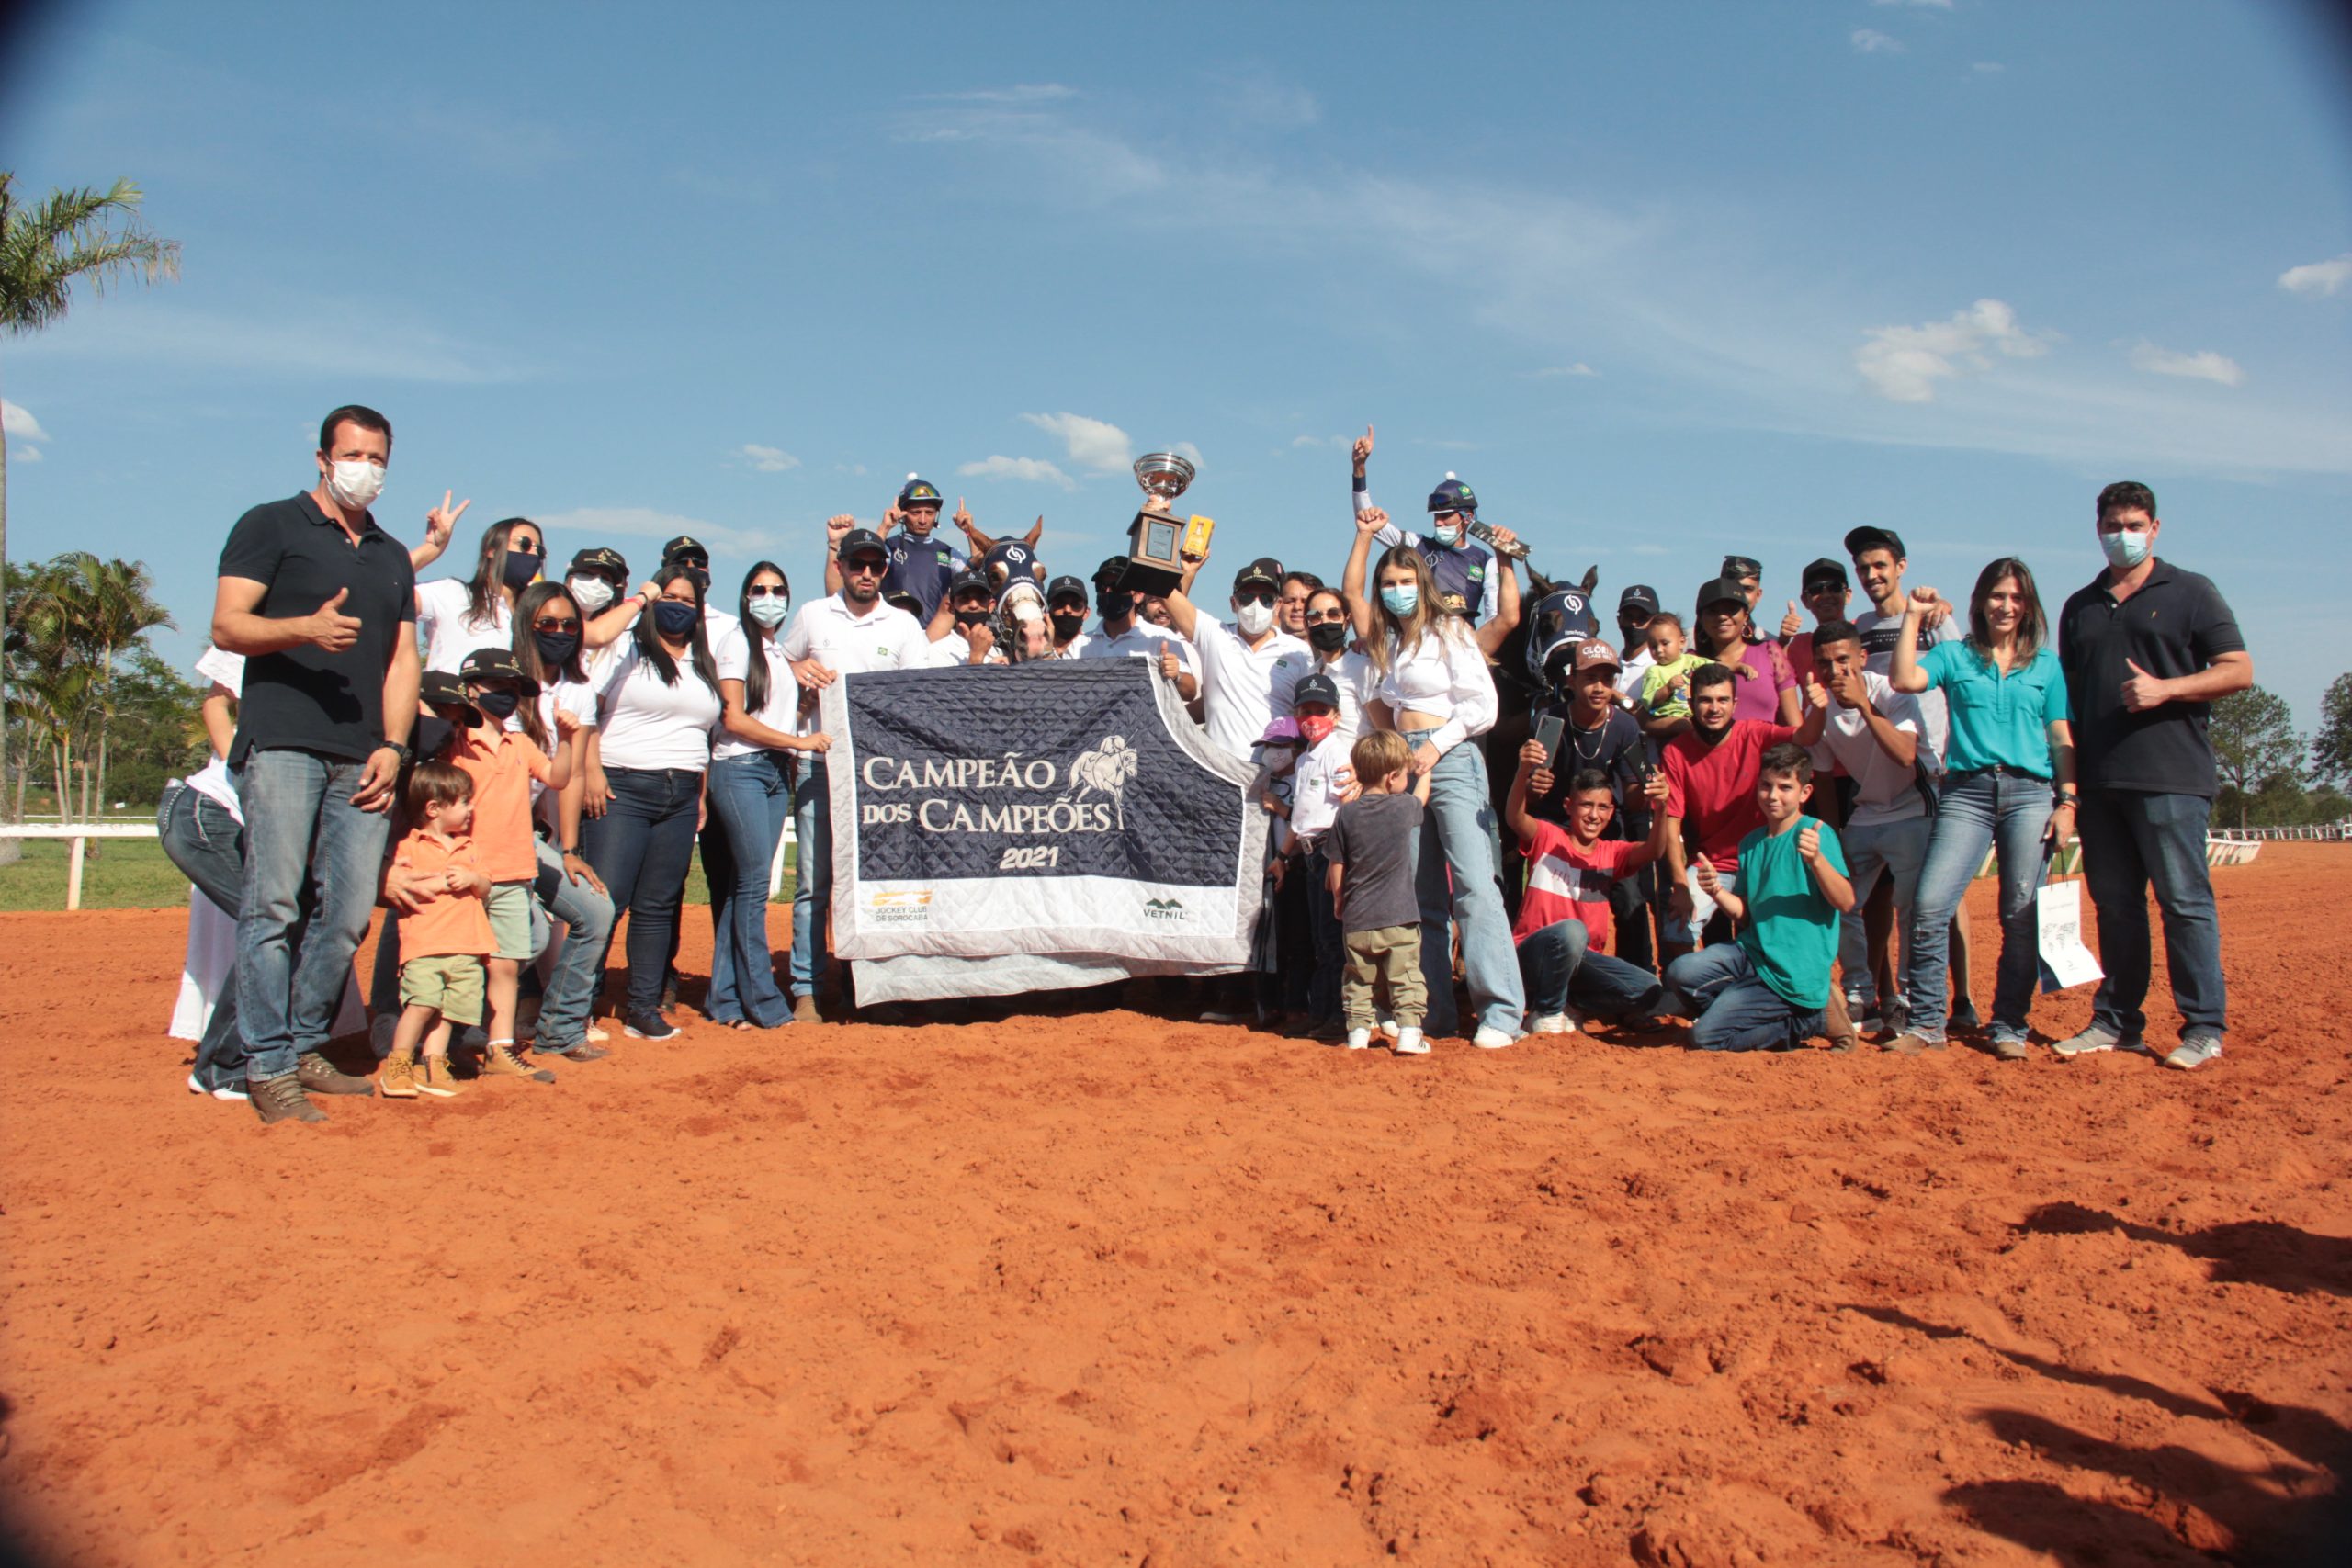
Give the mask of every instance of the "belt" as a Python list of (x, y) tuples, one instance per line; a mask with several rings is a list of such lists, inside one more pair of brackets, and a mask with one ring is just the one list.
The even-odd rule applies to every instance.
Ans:
[(2048, 775), (2038, 774), (2005, 764), (1996, 763), (1979, 768), (1954, 772), (1948, 776), (1956, 780), (1973, 778), (1989, 774), (2001, 777), (2028, 781), (2048, 786), (2053, 782)]

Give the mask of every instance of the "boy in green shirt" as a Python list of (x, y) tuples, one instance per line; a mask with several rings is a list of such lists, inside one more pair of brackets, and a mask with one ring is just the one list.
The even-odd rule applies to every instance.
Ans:
[(1693, 865), (1700, 886), (1739, 925), (1736, 941), (1686, 954), (1669, 964), (1664, 978), (1687, 1005), (1679, 1010), (1693, 1020), (1691, 1043), (1702, 1050), (1791, 1049), (1822, 1030), (1842, 916), (1855, 902), (1836, 830), (1801, 811), (1812, 792), (1813, 762), (1804, 748), (1786, 742), (1768, 748), (1759, 759), (1758, 794), (1764, 825), (1741, 840), (1736, 871), (1724, 879), (1703, 853)]

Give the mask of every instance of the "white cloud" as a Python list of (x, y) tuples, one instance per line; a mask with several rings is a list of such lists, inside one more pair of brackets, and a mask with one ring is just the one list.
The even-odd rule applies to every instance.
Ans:
[(964, 102), (1014, 105), (1053, 103), (1078, 96), (1077, 89), (1062, 84), (1046, 83), (1017, 85), (1010, 87), (925, 96), (932, 101)]
[(2352, 280), (2352, 251), (2325, 261), (2294, 266), (2282, 273), (2278, 280), (2278, 287), (2290, 292), (2310, 297), (2332, 297)]
[(1544, 367), (1529, 373), (1532, 378), (1544, 379), (1567, 378), (1596, 378), (1600, 374), (1585, 362), (1578, 361), (1568, 365)]
[(741, 456), (750, 460), (756, 471), (767, 473), (777, 473), (788, 471), (801, 466), (798, 458), (773, 446), (748, 443), (740, 447)]
[(6, 435), (25, 441), (41, 441), (51, 439), (33, 415), (22, 406), (7, 400), (0, 400), (0, 429)]
[(386, 319), (375, 302), (288, 299), (269, 316), (236, 316), (128, 295), (101, 310), (77, 312), (10, 351), (16, 357), (76, 358), (188, 367), (209, 380), (228, 371), (327, 378), (340, 386), (373, 379), (480, 385), (524, 379), (530, 370), (444, 333), (412, 314)]
[(1854, 356), (1855, 368), (1880, 396), (1897, 402), (1924, 403), (1934, 400), (1936, 381), (1991, 368), (1991, 350), (2010, 357), (2032, 357), (2047, 353), (2047, 341), (2020, 328), (2012, 308), (2001, 300), (1984, 299), (1943, 321), (1871, 329)]
[(1905, 47), (1902, 42), (1887, 34), (1871, 28), (1860, 28), (1850, 33), (1850, 43), (1857, 52), (1867, 54), (1905, 52)]
[(1200, 449), (1193, 444), (1188, 441), (1179, 441), (1172, 444), (1170, 449), (1192, 462), (1196, 469), (1202, 467), (1204, 461)]
[(27, 446), (19, 448), (12, 448), (12, 460), (21, 465), (41, 461), (43, 457), (42, 451), (39, 446)]
[(967, 477), (1053, 483), (1066, 490), (1074, 488), (1074, 481), (1056, 465), (1046, 460), (1025, 457), (1012, 457), (1000, 455), (958, 466), (957, 474)]
[(1132, 440), (1125, 431), (1108, 423), (1065, 412), (1052, 414), (1023, 413), (1021, 419), (1064, 442), (1068, 460), (1080, 467), (1108, 474), (1125, 471), (1131, 461)]
[[(567, 554), (615, 536), (662, 540), (687, 535), (713, 547), (741, 552), (766, 551), (782, 543), (777, 535), (760, 529), (739, 529), (700, 519), (643, 507), (587, 507), (536, 517), (547, 534)], [(810, 539), (822, 540), (821, 525), (811, 525)], [(636, 575), (650, 576), (650, 571), (640, 570)]]
[(2192, 354), (2164, 349), (2143, 339), (2131, 350), (2131, 363), (2138, 369), (2154, 374), (2207, 379), (2230, 387), (2240, 386), (2245, 379), (2245, 372), (2236, 362), (2214, 351), (2203, 351)]

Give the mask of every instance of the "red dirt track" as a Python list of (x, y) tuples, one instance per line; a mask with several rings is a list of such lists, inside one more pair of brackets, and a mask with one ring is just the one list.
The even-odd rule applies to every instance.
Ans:
[[(187, 1095), (183, 1047), (164, 1038), (184, 928), (177, 911), (0, 916), (0, 1035), (8, 1057), (0, 1359), (0, 1492), (41, 1562), (363, 1564), (1005, 1562), (2143, 1563), (2288, 1561), (2352, 1456), (2352, 1218), (2341, 1183), (2352, 1134), (2344, 1032), (2352, 979), (2335, 921), (2352, 849), (2272, 844), (2253, 866), (2218, 871), (2234, 1026), (2220, 1064), (2183, 1076), (2137, 1055), (2003, 1066), (1980, 1054), (1719, 1056), (1557, 1041), (1405, 1060), (1120, 1011), (910, 1028), (817, 1026), (749, 1036), (698, 1023), (675, 1041), (445, 1103), (330, 1100), (328, 1127), (262, 1129), (246, 1109)], [(2063, 1035), (2087, 1017), (2086, 990), (2041, 1002), (2036, 1025)], [(1989, 1001), (1991, 920), (1978, 903), (1979, 1005)], [(682, 965), (701, 973), (708, 925), (693, 910)]]

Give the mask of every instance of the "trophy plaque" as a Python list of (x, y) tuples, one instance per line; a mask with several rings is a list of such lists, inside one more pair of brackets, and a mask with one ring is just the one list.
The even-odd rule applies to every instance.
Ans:
[(1148, 498), (1131, 524), (1129, 563), (1120, 581), (1121, 587), (1160, 596), (1181, 586), (1186, 567), (1182, 555), (1190, 533), (1198, 532), (1204, 542), (1210, 521), (1204, 518), (1180, 519), (1172, 514), (1170, 503), (1188, 488), (1196, 474), (1193, 463), (1175, 452), (1162, 452), (1145, 455), (1134, 463), (1134, 474)]

